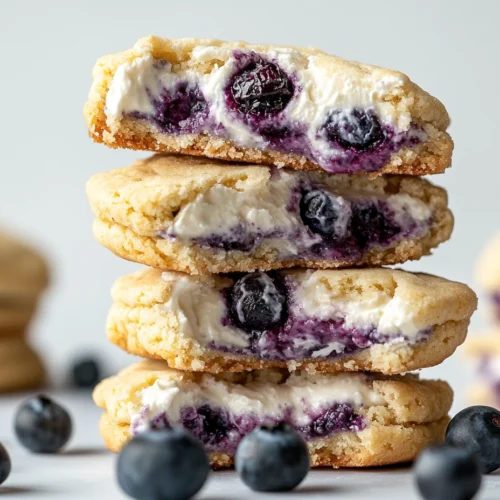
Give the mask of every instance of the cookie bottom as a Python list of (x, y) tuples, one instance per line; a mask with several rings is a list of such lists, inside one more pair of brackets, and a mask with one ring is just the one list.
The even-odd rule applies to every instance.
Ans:
[[(90, 126), (89, 134), (94, 141), (103, 143), (110, 147), (201, 156), (223, 160), (267, 165), (281, 167), (285, 166), (300, 170), (312, 170), (327, 171), (316, 163), (299, 154), (281, 152), (274, 150), (239, 146), (232, 140), (206, 134), (174, 135), (164, 134), (147, 121), (130, 118), (107, 118), (106, 123), (101, 109), (87, 109), (85, 113), (101, 117)], [(389, 173), (393, 174), (422, 175), (440, 173), (450, 166), (453, 143), (449, 135), (427, 123), (424, 127), (429, 137), (427, 141), (411, 147), (404, 147), (392, 154), (386, 163), (377, 171), (367, 173), (372, 176)], [(363, 174), (368, 172), (358, 172)]]
[(21, 338), (0, 339), (0, 393), (12, 392), (35, 388), (41, 386), (45, 380), (45, 371), (41, 360), (38, 354)]
[[(368, 428), (360, 432), (344, 432), (322, 439), (318, 439), (307, 443), (311, 458), (311, 467), (366, 467), (388, 465), (399, 463), (411, 462), (426, 446), (442, 440), (449, 421), (448, 416), (437, 421), (425, 424), (387, 425), (381, 425), (374, 423)], [(128, 425), (118, 425), (112, 421), (108, 414), (104, 413), (101, 418), (100, 425), (100, 432), (108, 449), (118, 453), (131, 437)], [(233, 466), (235, 456), (222, 452), (213, 452), (208, 455), (213, 469), (226, 468)]]
[(302, 361), (283, 361), (265, 360), (203, 348), (200, 344), (194, 341), (188, 341), (178, 333), (164, 331), (161, 343), (153, 330), (150, 339), (146, 337), (147, 330), (141, 333), (132, 319), (137, 316), (131, 308), (129, 316), (125, 307), (122, 315), (116, 307), (109, 315), (107, 330), (109, 340), (130, 354), (152, 359), (164, 359), (172, 369), (202, 371), (214, 373), (236, 372), (272, 368), (285, 368), (292, 370), (302, 369), (310, 372), (367, 371), (377, 372), (389, 375), (404, 373), (427, 367), (435, 366), (453, 354), (457, 347), (463, 343), (466, 337), (469, 321), (449, 321), (441, 325), (435, 326), (428, 340), (415, 345), (395, 344), (379, 344), (353, 355), (344, 356), (337, 359), (310, 359)]
[(355, 266), (377, 266), (398, 264), (411, 260), (417, 260), (428, 254), (441, 243), (449, 238), (453, 227), (452, 214), (446, 213), (436, 226), (420, 239), (404, 239), (389, 248), (369, 250), (359, 261), (298, 258), (284, 259), (278, 255), (275, 249), (263, 247), (250, 254), (239, 251), (226, 251), (188, 246), (170, 240), (140, 235), (126, 227), (116, 223), (98, 218), (94, 220), (93, 230), (96, 240), (121, 258), (159, 269), (179, 271), (191, 274), (216, 274), (230, 272), (247, 272), (298, 267), (321, 269), (345, 268)]

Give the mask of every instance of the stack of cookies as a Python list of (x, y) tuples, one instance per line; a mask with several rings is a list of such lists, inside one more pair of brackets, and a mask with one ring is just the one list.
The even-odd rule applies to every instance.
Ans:
[(214, 467), (230, 467), (240, 439), (258, 426), (286, 421), (302, 435), (309, 446), (312, 466), (371, 466), (411, 460), (424, 446), (443, 437), (453, 393), (444, 381), (422, 381), (406, 372), (442, 363), (464, 340), (477, 297), (467, 286), (436, 277), (379, 267), (422, 257), (451, 236), (453, 221), (444, 190), (417, 176), (442, 172), (451, 162), (452, 142), (446, 130), (450, 120), (443, 106), (400, 73), (346, 61), (317, 50), (188, 39), (173, 40), (151, 37), (139, 41), (131, 50), (99, 59), (85, 113), (91, 138), (108, 146), (162, 152), (129, 167), (94, 176), (88, 183), (88, 197), (96, 217), (94, 231), (98, 241), (121, 257), (150, 267), (116, 281), (107, 327), (109, 339), (124, 350), (147, 359), (102, 382), (93, 393), (96, 403), (105, 410), (100, 427), (107, 446), (116, 452), (133, 436), (147, 430), (183, 425), (205, 444)]
[(41, 294), (48, 284), (48, 271), (44, 260), (37, 252), (24, 243), (7, 233), (1, 231), (0, 236), (0, 392), (7, 392), (27, 389), (39, 386), (44, 381), (44, 369), (40, 358), (27, 342), (28, 329), (36, 311)]
[(470, 337), (465, 347), (466, 354), (473, 361), (477, 379), (468, 392), (468, 398), (471, 404), (480, 404), (500, 408), (500, 234), (497, 234), (488, 244), (478, 262), (477, 275), (477, 280), (487, 297), (487, 317), (491, 327), (483, 334)]

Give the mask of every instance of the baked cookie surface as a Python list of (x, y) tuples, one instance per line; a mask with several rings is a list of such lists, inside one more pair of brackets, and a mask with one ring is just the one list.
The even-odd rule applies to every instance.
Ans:
[(22, 337), (18, 337), (4, 338), (0, 337), (0, 392), (7, 392), (20, 391), (41, 386), (44, 382), (45, 376), (45, 371), (41, 360), (37, 353), (28, 345)]
[(390, 269), (358, 269), (322, 271), (298, 270), (240, 275), (223, 275), (191, 276), (180, 273), (146, 269), (119, 279), (111, 290), (114, 301), (107, 320), (107, 331), (109, 339), (127, 352), (148, 358), (166, 360), (172, 368), (214, 372), (251, 370), (274, 367), (286, 367), (290, 370), (303, 369), (310, 371), (373, 371), (388, 374), (402, 373), (438, 364), (452, 354), (465, 338), (470, 317), (477, 306), (477, 297), (467, 286), (430, 275), (408, 273)]
[(108, 447), (116, 452), (134, 435), (146, 430), (182, 425), (190, 430), (204, 443), (214, 467), (227, 467), (232, 465), (235, 450), (240, 440), (254, 428), (261, 424), (286, 421), (297, 429), (308, 443), (313, 466), (371, 466), (411, 461), (424, 446), (443, 438), (453, 397), (451, 389), (444, 381), (421, 381), (414, 376), (388, 378), (363, 374), (308, 374), (301, 372), (291, 374), (277, 370), (236, 374), (211, 375), (170, 370), (163, 362), (143, 361), (102, 382), (94, 391), (94, 401), (105, 410), (101, 422), (101, 432)]
[(476, 273), (478, 284), (484, 289), (488, 296), (489, 300), (488, 314), (492, 319), (500, 324), (500, 232), (490, 240), (484, 249), (478, 260)]
[(94, 233), (98, 241), (121, 257), (158, 268), (195, 274), (276, 269), (296, 266), (319, 268), (350, 267), (354, 265), (370, 265), (393, 264), (419, 258), (449, 238), (453, 227), (453, 216), (448, 208), (446, 192), (423, 179), (400, 176), (381, 176), (372, 180), (363, 176), (338, 175), (332, 176), (317, 172), (298, 172), (292, 170), (234, 164), (187, 156), (157, 155), (130, 167), (96, 175), (87, 184), (88, 197), (96, 217)]
[(422, 175), (442, 172), (450, 165), (453, 143), (447, 132), (449, 117), (443, 105), (399, 72), (343, 60), (315, 49), (230, 43), (207, 39), (173, 39), (150, 37), (139, 40), (131, 50), (101, 58), (93, 68), (94, 81), (84, 111), (91, 138), (109, 146), (195, 155), (300, 169), (318, 169), (333, 173), (353, 173), (360, 172)]

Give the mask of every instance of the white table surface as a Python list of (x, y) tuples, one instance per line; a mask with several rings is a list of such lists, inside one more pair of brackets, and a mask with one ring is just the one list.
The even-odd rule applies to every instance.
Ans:
[[(55, 455), (33, 455), (18, 444), (12, 430), (13, 415), (18, 404), (27, 395), (5, 396), (0, 398), (0, 438), (10, 453), (14, 469), (0, 490), (0, 499), (75, 499), (110, 500), (127, 498), (119, 489), (115, 480), (115, 456), (106, 450), (99, 435), (98, 429), (99, 409), (95, 407), (88, 393), (48, 392), (73, 414), (74, 434), (67, 448), (63, 453)], [(327, 469), (312, 471), (301, 486), (291, 494), (260, 494), (252, 492), (243, 485), (233, 471), (218, 472), (212, 473), (206, 485), (197, 498), (201, 500), (238, 500), (271, 498), (289, 498), (297, 500), (313, 499), (390, 500), (415, 500), (419, 498), (413, 486), (411, 472), (407, 467), (360, 470), (333, 470)], [(500, 500), (500, 472), (485, 477), (479, 500)]]

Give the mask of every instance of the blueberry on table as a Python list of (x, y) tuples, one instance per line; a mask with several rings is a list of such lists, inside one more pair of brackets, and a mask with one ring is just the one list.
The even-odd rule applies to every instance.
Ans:
[(14, 423), (14, 427), (16, 435), (21, 444), (32, 452), (39, 453), (54, 453), (60, 450), (68, 441), (72, 432), (72, 423), (71, 418), (66, 410), (46, 396), (40, 395), (29, 399), (20, 405), (16, 413)]
[(286, 424), (281, 423), (273, 427), (263, 426), (253, 431), (242, 440), (236, 452), (235, 463), (236, 470), (244, 483), (253, 490), (271, 492), (289, 491), (297, 487), (305, 479), (310, 467), (309, 453), (305, 443), (298, 433)]
[(338, 144), (344, 148), (359, 151), (363, 151), (373, 149), (383, 141), (384, 135), (377, 116), (373, 110), (366, 110), (358, 108), (348, 110), (334, 110), (329, 116), (324, 126), (328, 139)]
[(292, 83), (288, 77), (276, 64), (263, 60), (259, 60), (254, 63), (249, 64), (239, 73), (235, 75), (230, 86), (230, 91), (235, 102), (239, 110), (244, 113), (261, 116), (278, 113), (283, 110), (292, 98), (294, 89)]
[(467, 449), (478, 456), (483, 472), (488, 473), (494, 471), (500, 467), (500, 412), (494, 408), (486, 406), (471, 406), (461, 411), (453, 418), (448, 426), (445, 439), (448, 444), (463, 447)]
[(473, 498), (481, 486), (482, 476), (480, 463), (475, 455), (467, 449), (446, 445), (434, 445), (424, 450), (417, 459), (413, 468), (416, 483), (421, 496), (426, 500), (469, 500)]
[(201, 443), (187, 431), (179, 429), (150, 431), (140, 434), (127, 443), (120, 453), (117, 463), (117, 472), (118, 482), (123, 491), (136, 500), (180, 500), (192, 498), (203, 486), (207, 479), (210, 469), (208, 458)]
[(74, 387), (90, 389), (93, 389), (102, 378), (101, 370), (99, 362), (95, 359), (91, 357), (84, 357), (76, 360), (71, 368), (71, 382)]
[(10, 457), (7, 451), (4, 446), (0, 442), (0, 485), (3, 484), (10, 474), (11, 470), (11, 462)]
[(267, 274), (257, 272), (246, 275), (235, 283), (230, 291), (229, 298), (229, 303), (230, 309), (234, 322), (243, 330), (249, 333), (258, 332), (262, 332), (285, 323), (287, 314), (286, 297), (286, 293), (276, 281)]

